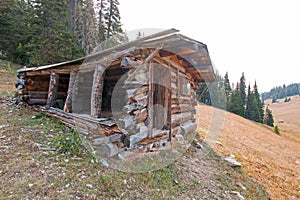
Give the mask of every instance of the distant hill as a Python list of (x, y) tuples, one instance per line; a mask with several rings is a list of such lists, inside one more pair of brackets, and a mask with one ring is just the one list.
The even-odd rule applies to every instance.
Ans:
[(274, 88), (269, 91), (271, 92), (266, 92), (262, 93), (262, 99), (263, 101), (267, 99), (272, 99), (274, 103), (277, 99), (280, 99), (292, 96), (299, 95), (300, 95), (300, 83), (293, 83), (287, 86), (284, 84), (283, 86), (279, 86), (275, 87)]
[[(206, 136), (208, 144), (210, 139), (214, 139), (213, 149), (221, 155), (225, 156), (234, 155), (239, 162), (243, 165), (242, 169), (266, 188), (272, 199), (300, 199), (299, 184), (300, 186), (300, 149), (299, 132), (300, 128), (299, 123), (300, 96), (296, 97), (291, 97), (291, 102), (283, 103), (280, 99), (280, 103), (272, 104), (272, 106), (278, 104), (279, 107), (275, 110), (275, 106), (274, 109), (275, 121), (280, 120), (284, 120), (284, 124), (282, 123), (278, 124), (281, 135), (277, 135), (272, 128), (246, 119), (232, 113), (221, 110), (210, 106), (200, 105), (197, 108), (197, 115), (198, 131)], [(285, 109), (281, 106), (290, 106), (290, 110), (284, 111)], [(293, 109), (295, 109), (291, 115), (287, 114)], [(297, 130), (294, 126), (298, 126)], [(294, 113), (298, 115), (293, 116)]]

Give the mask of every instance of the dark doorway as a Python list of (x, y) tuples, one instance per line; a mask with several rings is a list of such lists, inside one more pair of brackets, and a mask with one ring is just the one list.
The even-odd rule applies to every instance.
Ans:
[(153, 66), (153, 83), (154, 81), (153, 87), (154, 91), (153, 92), (153, 128), (156, 129), (169, 129), (170, 119), (170, 110), (169, 105), (171, 96), (170, 95), (170, 77), (171, 79), (170, 69), (164, 66), (160, 65), (157, 65)]

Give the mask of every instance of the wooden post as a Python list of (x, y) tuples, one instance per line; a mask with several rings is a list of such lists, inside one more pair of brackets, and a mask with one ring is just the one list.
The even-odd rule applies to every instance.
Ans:
[(64, 110), (63, 108), (64, 112), (68, 112), (68, 113), (72, 112), (72, 95), (74, 88), (76, 78), (76, 74), (77, 74), (73, 69), (70, 74), (69, 84), (68, 86), (67, 97), (65, 101)]
[(57, 96), (58, 87), (59, 81), (59, 75), (53, 72), (51, 72), (50, 77), (49, 87), (48, 94), (47, 103), (46, 107), (48, 108), (52, 107), (56, 104)]
[(172, 137), (172, 111), (171, 102), (172, 94), (172, 90), (170, 87), (169, 92), (169, 99), (168, 97), (169, 102), (168, 106), (169, 116), (168, 114), (169, 120), (169, 131), (170, 129), (169, 135), (169, 139), (171, 143)]
[(149, 66), (149, 87), (148, 94), (149, 92), (148, 110), (148, 114), (149, 116), (148, 121), (149, 119), (148, 128), (148, 138), (152, 138), (153, 132), (153, 106), (154, 88), (154, 75), (152, 63), (150, 63)]
[(95, 118), (101, 117), (100, 116), (101, 109), (102, 103), (102, 97), (104, 78), (104, 74), (105, 68), (102, 66), (99, 65), (95, 67), (95, 71), (93, 77), (93, 83), (91, 95), (91, 116)]

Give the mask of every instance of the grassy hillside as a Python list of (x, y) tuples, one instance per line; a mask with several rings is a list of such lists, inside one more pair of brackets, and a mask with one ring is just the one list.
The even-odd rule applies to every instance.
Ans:
[(300, 143), (300, 96), (298, 95), (296, 96), (290, 97), (292, 101), (286, 102), (283, 101), (286, 99), (280, 99), (279, 98), (278, 103), (271, 103), (271, 100), (266, 100), (265, 104), (270, 106), (268, 107), (272, 110), (275, 120), (275, 122), (278, 126), (280, 130), (281, 135), (282, 135), (296, 141)]
[[(262, 184), (267, 190), (273, 199), (300, 199), (300, 143), (291, 139), (274, 133), (273, 129), (253, 122), (233, 114), (229, 113), (203, 105), (198, 107), (198, 119), (199, 131), (206, 136), (212, 135), (210, 131), (213, 130), (214, 133), (219, 132), (213, 139), (213, 141), (208, 141), (213, 147), (215, 151), (222, 155), (228, 155), (232, 154), (236, 156), (237, 160), (243, 163), (242, 169), (248, 174)], [(291, 110), (284, 108), (292, 120), (299, 120), (299, 107), (296, 115), (290, 115)], [(280, 117), (287, 116), (285, 115), (280, 115)], [(300, 98), (296, 98), (294, 101), (298, 100)]]

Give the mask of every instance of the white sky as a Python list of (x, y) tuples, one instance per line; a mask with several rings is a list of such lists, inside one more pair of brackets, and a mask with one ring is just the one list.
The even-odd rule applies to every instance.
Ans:
[(252, 86), (257, 79), (259, 92), (263, 92), (268, 91), (272, 88), (283, 84), (300, 83), (300, 1), (296, 0), (185, 0), (181, 1), (171, 0), (120, 0), (120, 6), (121, 20), (126, 31), (130, 31), (135, 29), (152, 28), (159, 28), (164, 29), (175, 28), (180, 30), (182, 34), (207, 44), (211, 58), (216, 67), (222, 76), (228, 71), (230, 81), (236, 83), (244, 71), (247, 84), (250, 82)]

